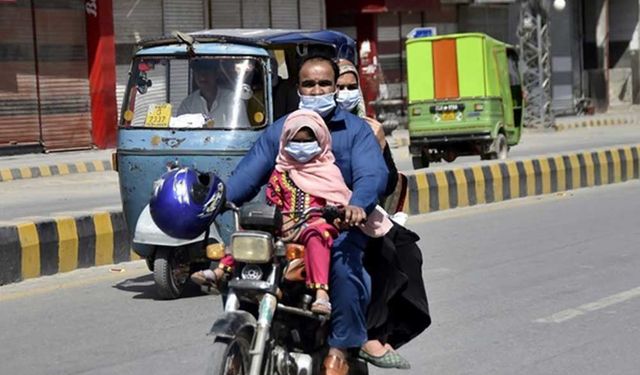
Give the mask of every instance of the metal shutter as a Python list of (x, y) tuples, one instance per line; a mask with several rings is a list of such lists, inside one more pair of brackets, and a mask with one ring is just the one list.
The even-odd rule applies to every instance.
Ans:
[(298, 0), (271, 0), (271, 28), (291, 28), (295, 29), (300, 27), (298, 13)]
[(264, 0), (242, 0), (242, 28), (266, 28), (270, 27), (269, 2)]
[(117, 0), (113, 2), (115, 40), (116, 44), (132, 44), (141, 39), (160, 36), (163, 32), (163, 23), (162, 0)]
[(302, 29), (316, 30), (325, 28), (326, 23), (325, 14), (325, 4), (324, 0), (299, 0), (300, 12), (300, 24)]
[(165, 34), (169, 34), (174, 31), (177, 30), (184, 32), (188, 32), (201, 30), (205, 28), (205, 10), (203, 0), (164, 0), (163, 4), (164, 24), (164, 28)]
[(627, 42), (631, 41), (637, 25), (639, 16), (638, 13), (638, 0), (617, 0), (609, 2), (609, 26), (610, 40)]
[(128, 81), (128, 75), (131, 57), (134, 51), (134, 44), (141, 39), (153, 37), (157, 37), (163, 34), (162, 0), (113, 0), (114, 26), (116, 49), (116, 97), (118, 109), (118, 120), (120, 116), (121, 107), (125, 89)]
[(480, 32), (485, 33), (498, 40), (506, 42), (510, 41), (509, 34), (509, 8), (505, 5), (493, 5), (491, 6), (479, 6), (475, 7), (467, 6), (461, 6), (458, 8), (459, 12), (459, 32)]
[(85, 12), (84, 3), (75, 1), (56, 1), (34, 0), (35, 12), (37, 62), (39, 79), (41, 134), (44, 147), (48, 150), (79, 148), (87, 148), (91, 146), (91, 120), (86, 40)]
[(36, 71), (34, 56), (34, 42), (32, 30), (32, 20), (30, 0), (19, 0), (15, 3), (0, 3), (0, 71), (3, 71), (0, 75), (0, 150), (7, 146), (16, 146), (40, 144), (40, 134), (38, 114)]
[(242, 27), (241, 12), (241, 0), (211, 0), (211, 24), (212, 28), (237, 28)]

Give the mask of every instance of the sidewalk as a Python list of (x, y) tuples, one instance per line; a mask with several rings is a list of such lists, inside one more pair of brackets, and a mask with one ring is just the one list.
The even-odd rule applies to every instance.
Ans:
[(50, 153), (29, 154), (5, 156), (0, 156), (0, 182), (5, 181), (30, 178), (91, 172), (112, 170), (111, 156), (115, 149), (108, 149), (106, 150), (93, 150)]

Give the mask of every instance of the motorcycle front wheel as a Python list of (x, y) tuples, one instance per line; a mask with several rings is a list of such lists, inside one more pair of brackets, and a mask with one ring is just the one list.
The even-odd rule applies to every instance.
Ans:
[(248, 374), (250, 365), (250, 359), (249, 355), (250, 345), (249, 341), (243, 336), (239, 335), (229, 340), (216, 340), (213, 345), (212, 352), (207, 364), (206, 375), (244, 375)]

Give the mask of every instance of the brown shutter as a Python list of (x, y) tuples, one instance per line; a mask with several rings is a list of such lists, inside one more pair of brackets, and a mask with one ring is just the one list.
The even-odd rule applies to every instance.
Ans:
[(85, 13), (84, 2), (76, 1), (62, 1), (34, 0), (35, 12), (37, 62), (39, 81), (40, 105), (40, 114), (43, 144), (46, 150), (74, 149), (91, 147), (91, 120), (86, 41)]
[(0, 3), (0, 152), (7, 147), (21, 146), (39, 144), (40, 132), (38, 117), (37, 90), (36, 81), (31, 8), (29, 0), (19, 0), (12, 3)]

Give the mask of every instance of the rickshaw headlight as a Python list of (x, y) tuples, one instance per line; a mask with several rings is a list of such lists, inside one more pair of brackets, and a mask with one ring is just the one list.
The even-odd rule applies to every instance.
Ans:
[(265, 263), (270, 261), (273, 255), (273, 240), (271, 235), (263, 232), (245, 231), (234, 233), (231, 237), (231, 251), (233, 256), (236, 261), (247, 263)]

